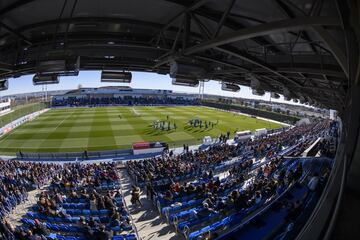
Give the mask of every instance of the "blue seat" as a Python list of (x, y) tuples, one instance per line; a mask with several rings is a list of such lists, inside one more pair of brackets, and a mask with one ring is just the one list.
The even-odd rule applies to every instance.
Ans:
[(65, 236), (65, 240), (77, 240), (77, 238), (72, 236)]
[(130, 234), (125, 236), (126, 240), (136, 240), (136, 238), (135, 234)]
[(112, 240), (123, 240), (126, 238), (123, 236), (113, 236)]
[(109, 213), (109, 210), (105, 209), (101, 209), (103, 210), (100, 210), (100, 214), (103, 215), (105, 215)]
[(59, 226), (60, 231), (68, 232), (69, 230), (68, 226), (66, 225), (59, 225)]
[(98, 215), (100, 212), (97, 210), (90, 210), (91, 214), (94, 215)]
[(72, 209), (66, 209), (66, 213), (72, 215), (74, 214), (74, 210)]
[(60, 227), (59, 226), (55, 224), (51, 224), (50, 227), (51, 225), (50, 229), (54, 231), (60, 231)]
[(115, 226), (117, 227), (112, 227), (111, 230), (115, 232), (117, 232), (121, 230), (121, 227), (119, 226)]
[(75, 209), (73, 212), (74, 215), (81, 215), (82, 214), (82, 210), (78, 209)]
[(69, 232), (79, 232), (79, 228), (76, 226), (69, 226)]
[(101, 223), (105, 223), (109, 222), (109, 218), (107, 217), (100, 217), (99, 219)]
[(89, 210), (83, 209), (82, 212), (83, 215), (91, 215), (91, 211)]

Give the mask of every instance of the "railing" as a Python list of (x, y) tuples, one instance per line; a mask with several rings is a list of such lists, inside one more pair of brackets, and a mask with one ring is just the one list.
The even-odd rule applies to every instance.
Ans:
[[(300, 240), (311, 239), (330, 239), (331, 235), (338, 212), (340, 204), (345, 183), (346, 169), (347, 160), (345, 156), (345, 136), (342, 130), (343, 126), (341, 121), (339, 119), (339, 132), (342, 134), (339, 134), (338, 142), (340, 143), (337, 150), (335, 158), (334, 165), (326, 185), (320, 198), (312, 214), (301, 231), (298, 235), (296, 239)], [(327, 230), (324, 232), (324, 228)]]
[(77, 161), (92, 160), (101, 158), (105, 159), (108, 158), (116, 158), (118, 157), (132, 155), (132, 150), (130, 149), (126, 149), (124, 150), (99, 151), (93, 152), (78, 152), (56, 153), (38, 153), (22, 152), (20, 151), (16, 153), (17, 159), (19, 160), (23, 160), (38, 161), (36, 160), (45, 161)]

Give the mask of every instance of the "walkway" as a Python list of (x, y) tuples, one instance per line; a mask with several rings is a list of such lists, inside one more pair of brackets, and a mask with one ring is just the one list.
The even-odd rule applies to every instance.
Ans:
[(28, 200), (16, 206), (15, 208), (6, 218), (9, 222), (15, 226), (19, 226), (22, 225), (21, 220), (22, 217), (29, 211), (30, 211), (30, 208), (37, 203), (39, 195), (44, 189), (48, 187), (48, 185), (46, 185), (38, 189), (33, 190), (29, 192), (28, 193)]
[(172, 240), (185, 239), (179, 235), (175, 233), (174, 227), (169, 225), (164, 218), (160, 217), (159, 213), (150, 200), (148, 200), (144, 192), (141, 193), (141, 201), (144, 207), (133, 207), (130, 202), (131, 196), (131, 181), (126, 169), (119, 169), (124, 198), (126, 204), (129, 208), (134, 224), (137, 229), (139, 236), (142, 240), (167, 240), (171, 239)]

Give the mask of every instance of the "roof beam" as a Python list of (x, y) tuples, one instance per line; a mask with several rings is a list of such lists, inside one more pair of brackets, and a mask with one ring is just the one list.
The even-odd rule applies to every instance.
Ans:
[(13, 66), (7, 63), (0, 62), (0, 70), (3, 71), (12, 71), (13, 70)]
[(178, 18), (182, 16), (182, 15), (186, 13), (194, 10), (200, 7), (210, 0), (198, 0), (191, 5), (186, 8), (179, 13), (168, 21), (162, 28), (160, 31), (161, 32), (165, 31), (168, 28), (174, 23), (176, 22)]
[(211, 38), (211, 34), (209, 30), (207, 28), (195, 14), (191, 13), (190, 14), (192, 18), (196, 24), (198, 28), (203, 35), (207, 40)]
[(2, 16), (13, 10), (22, 6), (31, 2), (36, 1), (34, 0), (19, 0), (7, 6), (2, 9), (0, 9), (0, 16)]
[[(221, 60), (205, 56), (196, 55), (198, 56), (194, 56), (199, 59), (200, 59), (217, 63), (231, 67), (237, 69), (241, 70), (241, 72), (250, 72), (250, 69), (248, 69), (242, 66), (228, 62)], [(221, 73), (220, 70), (219, 73)], [(214, 71), (213, 73), (215, 73)]]
[[(216, 23), (218, 23), (220, 20), (222, 16), (222, 12), (218, 12), (210, 9), (204, 9), (204, 7), (200, 9), (197, 9), (194, 13), (208, 20), (210, 20)], [(234, 21), (233, 19), (228, 18), (224, 20), (223, 26), (235, 31), (247, 28), (248, 26), (238, 21)], [(270, 45), (275, 44), (273, 40), (262, 37), (257, 37), (252, 39), (251, 40), (259, 45)], [(268, 48), (274, 52), (283, 52), (283, 49), (276, 47), (270, 46), (272, 47)], [(263, 21), (261, 24), (264, 23)]]
[(10, 27), (4, 23), (2, 22), (0, 22), (0, 26), (7, 30), (7, 31), (21, 39), (25, 42), (30, 45), (32, 45), (32, 42), (26, 37), (20, 33), (14, 30)]
[[(212, 39), (199, 44), (189, 48), (181, 52), (184, 55), (189, 55), (212, 48), (214, 48), (222, 45), (229, 44), (239, 41), (245, 40), (257, 37), (271, 34), (283, 31), (288, 31), (294, 29), (302, 29), (307, 28), (311, 26), (322, 25), (333, 25), (337, 26), (339, 23), (336, 18), (328, 17), (300, 17), (298, 18), (282, 20), (274, 22), (266, 23), (251, 27), (228, 33), (221, 36), (215, 39)], [(171, 56), (166, 59), (159, 61), (155, 66), (159, 66), (168, 62), (175, 58)]]
[(274, 69), (266, 64), (267, 63), (262, 62), (254, 57), (247, 54), (239, 51), (240, 50), (231, 49), (224, 47), (216, 47), (216, 50), (223, 52), (241, 59), (245, 61), (258, 66), (264, 69), (273, 73), (279, 77), (287, 81), (288, 82), (282, 84), (286, 84), (290, 82), (299, 87), (301, 86), (299, 83), (289, 78), (278, 72)]
[[(297, 17), (296, 16), (291, 10), (290, 8), (287, 4), (287, 2), (283, 2), (282, 0), (273, 0), (278, 7), (283, 13), (286, 17), (293, 18)], [(300, 35), (304, 36), (302, 38), (308, 42), (312, 42), (312, 41), (307, 33), (308, 32), (300, 32), (300, 34), (298, 34), (298, 38), (302, 36)], [(315, 46), (311, 43), (309, 43), (310, 46), (313, 51), (313, 52), (317, 52), (317, 50)]]
[(314, 31), (322, 40), (326, 45), (335, 58), (347, 77), (349, 77), (348, 63), (345, 55), (341, 48), (338, 45), (335, 40), (323, 27), (319, 26), (312, 26), (312, 27)]
[(211, 48), (219, 46), (226, 44), (230, 44), (234, 42), (245, 40), (252, 38), (271, 34), (283, 31), (288, 31), (294, 29), (302, 29), (307, 28), (311, 26), (324, 25), (334, 25), (336, 26), (340, 24), (336, 18), (328, 17), (298, 17), (300, 18), (289, 19), (277, 21), (263, 24), (229, 33), (212, 40), (207, 41), (203, 43), (199, 44), (184, 51), (184, 54), (187, 55), (191, 54)]
[(225, 10), (217, 26), (217, 27), (212, 36), (212, 38), (216, 38), (222, 27), (233, 6), (236, 1), (237, 0), (230, 0), (230, 1)]
[[(347, 67), (348, 66), (345, 54), (343, 52), (339, 47), (336, 42), (333, 38), (323, 27), (319, 26), (312, 26), (312, 30), (319, 36), (329, 49), (329, 50), (333, 55), (341, 67), (347, 77), (349, 76), (349, 73)], [(284, 2), (281, 0), (274, 0), (277, 4), (288, 17), (294, 18), (296, 16), (291, 11), (287, 5), (290, 2), (286, 1)], [(322, 2), (314, 1), (314, 4), (318, 3), (317, 5), (317, 9), (314, 10), (314, 12), (318, 12), (320, 11)], [(310, 40), (310, 38), (306, 32), (304, 32), (304, 39), (306, 40)], [(313, 48), (312, 49), (316, 51), (316, 50), (312, 44), (309, 45)], [(299, 13), (304, 16), (307, 15), (302, 12)]]

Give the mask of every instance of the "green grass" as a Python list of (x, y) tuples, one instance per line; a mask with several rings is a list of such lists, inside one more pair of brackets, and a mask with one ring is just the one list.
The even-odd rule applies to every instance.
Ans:
[[(274, 123), (244, 116), (202, 107), (108, 107), (104, 108), (89, 108), (55, 109), (43, 114), (36, 119), (19, 127), (7, 135), (0, 139), (0, 153), (5, 154), (12, 154), (17, 151), (30, 152), (71, 152), (88, 150), (93, 151), (130, 148), (133, 142), (144, 141), (163, 141), (168, 143), (170, 147), (180, 146), (185, 143), (190, 144), (196, 144), (201, 142), (204, 136), (210, 136), (215, 137), (222, 133), (226, 133), (229, 130), (233, 134), (236, 129), (240, 130), (249, 130), (253, 131), (259, 128), (265, 128), (269, 129), (282, 127), (281, 125)], [(177, 130), (164, 131), (160, 130), (154, 130), (151, 126), (152, 120), (166, 120), (167, 114), (171, 122), (175, 121), (178, 127)], [(198, 118), (208, 121), (219, 121), (217, 125), (212, 129), (207, 129), (191, 128), (187, 126), (187, 121), (194, 118)], [(134, 109), (141, 115), (138, 116), (134, 114)]]
[(2, 127), (11, 122), (19, 118), (29, 114), (40, 110), (45, 108), (45, 103), (33, 103), (29, 104), (17, 106), (12, 109), (13, 111), (5, 115), (1, 116), (0, 117), (0, 127)]

